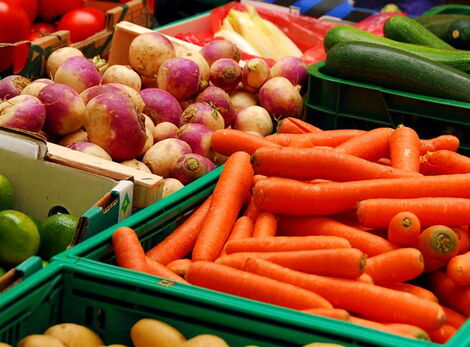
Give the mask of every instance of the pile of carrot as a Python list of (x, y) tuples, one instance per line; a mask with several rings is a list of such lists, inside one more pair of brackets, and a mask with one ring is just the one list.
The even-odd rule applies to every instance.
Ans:
[(129, 228), (118, 228), (112, 238), (118, 266), (243, 297), (356, 324), (394, 334), (442, 343), (447, 342), (466, 321), (470, 314), (470, 158), (457, 153), (459, 142), (455, 136), (445, 135), (432, 139), (421, 139), (413, 129), (403, 126), (366, 131), (350, 129), (324, 131), (298, 119), (287, 118), (281, 122), (277, 134), (262, 138), (236, 130), (226, 129), (216, 131), (212, 138), (213, 150), (229, 157), (213, 192), (182, 224), (161, 242), (145, 252), (135, 232)]

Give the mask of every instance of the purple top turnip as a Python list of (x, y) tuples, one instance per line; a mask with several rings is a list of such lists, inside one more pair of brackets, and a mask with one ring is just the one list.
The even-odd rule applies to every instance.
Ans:
[(85, 57), (76, 56), (68, 59), (58, 68), (54, 76), (54, 82), (64, 84), (69, 86), (76, 90), (79, 93), (90, 87), (100, 84), (101, 80), (101, 75), (93, 64)]
[(230, 93), (230, 100), (233, 107), (234, 112), (237, 113), (242, 109), (246, 107), (251, 106), (258, 105), (258, 99), (256, 95), (255, 94), (244, 91), (238, 91)]
[(270, 79), (271, 75), (270, 69), (267, 63), (263, 59), (259, 58), (253, 58), (246, 62), (242, 72), (242, 80), (243, 86), (245, 90), (251, 92), (256, 93), (266, 81)]
[(47, 60), (47, 71), (49, 78), (53, 79), (58, 68), (67, 60), (72, 57), (80, 56), (84, 57), (83, 53), (79, 49), (72, 47), (62, 47), (55, 51), (50, 54)]
[(222, 58), (212, 63), (210, 70), (211, 70), (210, 81), (216, 86), (225, 90), (231, 90), (235, 88), (240, 83), (242, 75), (241, 69), (237, 62), (231, 59), (226, 58)]
[(201, 49), (201, 55), (205, 58), (209, 65), (211, 65), (217, 60), (223, 58), (228, 58), (234, 60), (239, 63), (240, 59), (240, 52), (237, 46), (231, 42), (227, 40), (221, 40), (217, 39), (209, 42)]
[(20, 95), (23, 89), (28, 86), (31, 82), (30, 80), (22, 76), (18, 75), (10, 75), (0, 80), (0, 100), (9, 99), (14, 97)]
[(137, 73), (128, 66), (122, 65), (112, 65), (105, 71), (102, 77), (102, 84), (113, 83), (118, 83), (129, 86), (131, 88), (137, 91), (140, 91), (142, 83), (141, 79), (138, 73)]
[(89, 142), (76, 142), (68, 146), (68, 148), (95, 156), (106, 160), (112, 160), (112, 159), (109, 155), (103, 148), (96, 144)]
[(201, 79), (198, 65), (192, 60), (184, 58), (173, 58), (164, 62), (160, 67), (157, 78), (159, 88), (167, 91), (173, 95), (177, 100), (182, 101), (190, 99), (196, 95), (199, 91)]
[(281, 76), (286, 78), (295, 86), (297, 85), (304, 86), (308, 76), (306, 64), (300, 59), (296, 57), (284, 57), (278, 61), (272, 66), (271, 71), (272, 76), (275, 77)]
[(179, 126), (180, 118), (183, 111), (175, 97), (168, 92), (164, 90), (156, 88), (148, 88), (140, 91), (140, 94), (143, 99), (145, 104), (144, 113), (149, 116), (156, 125), (163, 122), (169, 122)]
[(247, 107), (239, 111), (233, 125), (235, 129), (236, 129), (248, 132), (255, 132), (260, 134), (263, 136), (267, 136), (273, 132), (273, 123), (270, 114), (262, 107), (256, 105)]
[(120, 92), (129, 97), (139, 112), (143, 111), (145, 107), (145, 105), (144, 101), (140, 95), (139, 92), (128, 86), (123, 84), (117, 83), (109, 83), (105, 85), (108, 86), (112, 86), (117, 88), (121, 91)]
[(210, 86), (200, 93), (197, 98), (195, 102), (203, 102), (208, 103), (219, 111), (223, 118), (224, 119), (225, 127), (231, 125), (236, 115), (234, 111), (231, 103), (230, 96), (222, 89), (214, 86)]
[(213, 131), (207, 127), (201, 124), (194, 123), (190, 123), (182, 126), (178, 131), (176, 135), (177, 138), (184, 141), (189, 144), (191, 148), (193, 153), (199, 154), (205, 157), (209, 158), (211, 154), (211, 139)]
[(261, 106), (265, 108), (269, 112), (271, 116), (280, 119), (287, 117), (298, 117), (301, 115), (303, 108), (303, 102), (299, 90), (300, 86), (294, 87), (290, 81), (283, 77), (274, 77), (266, 82), (259, 91), (258, 95)]
[(10, 127), (26, 130), (33, 132), (38, 132), (43, 127), (46, 116), (46, 111), (41, 101), (36, 97), (29, 95), (19, 95), (0, 103), (0, 125)]
[(73, 143), (80, 142), (89, 142), (87, 134), (82, 128), (78, 130), (63, 137), (59, 142), (59, 145), (66, 147), (73, 144)]
[(209, 82), (210, 76), (210, 67), (206, 60), (204, 58), (199, 52), (191, 51), (187, 51), (180, 57), (182, 58), (186, 58), (191, 60), (195, 62), (198, 66), (200, 71), (201, 79), (206, 82)]
[(22, 90), (21, 94), (24, 95), (31, 95), (37, 97), (42, 89), (46, 86), (55, 83), (51, 80), (47, 79), (42, 78), (44, 79), (39, 79), (35, 80), (28, 85)]
[(181, 117), (180, 124), (195, 123), (201, 124), (213, 131), (219, 130), (224, 128), (224, 120), (220, 113), (217, 109), (206, 103), (197, 102), (188, 106), (184, 111)]
[(178, 179), (182, 184), (186, 185), (208, 173), (216, 168), (215, 164), (209, 159), (198, 154), (191, 153), (183, 156), (178, 159), (175, 163), (170, 173), (171, 177)]
[(142, 160), (144, 164), (148, 166), (154, 174), (159, 175), (165, 178), (170, 177), (171, 170), (177, 160), (185, 154), (191, 153), (191, 147), (185, 142), (178, 139), (171, 138), (160, 141), (152, 146), (145, 154)]
[(142, 162), (135, 159), (131, 159), (131, 160), (124, 161), (119, 164), (121, 164), (126, 166), (131, 167), (138, 170), (144, 171), (148, 173), (151, 173), (150, 169), (143, 163)]
[(86, 105), (92, 99), (98, 95), (105, 93), (114, 92), (118, 92), (121, 90), (120, 89), (112, 84), (107, 84), (103, 85), (99, 85), (93, 86), (87, 89), (80, 93), (80, 96)]
[(153, 130), (153, 135), (154, 141), (155, 143), (168, 138), (176, 138), (176, 135), (178, 131), (178, 127), (174, 124), (169, 122), (163, 122), (156, 125)]

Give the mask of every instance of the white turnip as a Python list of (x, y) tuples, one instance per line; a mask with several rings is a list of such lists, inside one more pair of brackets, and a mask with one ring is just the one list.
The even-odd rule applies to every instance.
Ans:
[(210, 66), (201, 54), (201, 53), (194, 51), (187, 51), (179, 57), (184, 58), (186, 58), (191, 60), (195, 62), (198, 66), (200, 71), (201, 79), (204, 81), (208, 82), (210, 78)]
[(237, 113), (242, 109), (246, 107), (251, 106), (258, 105), (258, 99), (256, 95), (252, 93), (244, 91), (236, 91), (231, 93), (230, 94), (230, 99), (234, 112)]
[(185, 154), (191, 153), (191, 147), (185, 142), (178, 139), (171, 138), (169, 139), (165, 139), (154, 144), (145, 154), (142, 161), (146, 165), (147, 165), (154, 174), (159, 175), (165, 178), (170, 177), (171, 170), (177, 160)]
[(248, 132), (257, 132), (263, 136), (267, 136), (273, 132), (273, 124), (272, 119), (269, 113), (262, 107), (256, 105), (247, 107), (238, 112), (237, 116), (234, 122), (234, 128), (240, 130)]
[(68, 146), (74, 143), (79, 142), (89, 142), (88, 139), (87, 132), (82, 129), (80, 129), (76, 131), (65, 136), (59, 141), (59, 145), (67, 147)]
[(156, 125), (153, 130), (153, 135), (154, 141), (155, 143), (168, 138), (176, 138), (176, 135), (178, 131), (178, 127), (174, 124), (169, 122), (163, 122)]

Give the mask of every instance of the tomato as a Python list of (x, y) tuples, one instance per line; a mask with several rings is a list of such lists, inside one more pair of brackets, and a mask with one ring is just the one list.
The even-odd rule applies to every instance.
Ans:
[(20, 41), (27, 39), (30, 31), (30, 21), (28, 16), (26, 12), (19, 6), (6, 0), (0, 0), (0, 43), (12, 43)]
[(57, 29), (56, 26), (52, 25), (52, 24), (40, 22), (41, 23), (34, 23), (31, 27), (31, 34), (38, 33), (53, 33), (58, 30)]
[(75, 9), (66, 13), (61, 19), (58, 24), (58, 30), (69, 30), (71, 42), (81, 41), (102, 30), (105, 28), (105, 14), (100, 10), (93, 8), (83, 8)]
[(30, 19), (30, 22), (33, 23), (37, 15), (38, 9), (38, 0), (8, 0), (11, 2), (19, 6), (24, 9)]
[(38, 15), (42, 20), (46, 21), (50, 21), (74, 9), (82, 7), (86, 4), (84, 0), (39, 0), (39, 6)]

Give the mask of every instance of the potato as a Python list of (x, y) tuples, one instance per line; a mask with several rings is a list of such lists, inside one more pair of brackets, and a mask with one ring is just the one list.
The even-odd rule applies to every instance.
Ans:
[(135, 347), (146, 347), (150, 346), (155, 347), (173, 347), (178, 346), (187, 340), (178, 330), (164, 322), (153, 319), (141, 319), (132, 327), (130, 332), (131, 338)]
[(188, 340), (184, 343), (179, 346), (182, 347), (229, 347), (229, 345), (221, 338), (217, 336), (209, 334), (202, 334)]
[(104, 343), (98, 335), (91, 330), (83, 326), (71, 323), (56, 324), (45, 331), (44, 335), (48, 335), (56, 337), (65, 345), (68, 347), (96, 347), (104, 345)]
[(51, 347), (65, 347), (65, 345), (57, 338), (53, 336), (41, 335), (37, 334), (33, 334), (28, 336), (24, 338), (18, 343), (17, 347), (42, 347), (46, 346)]

